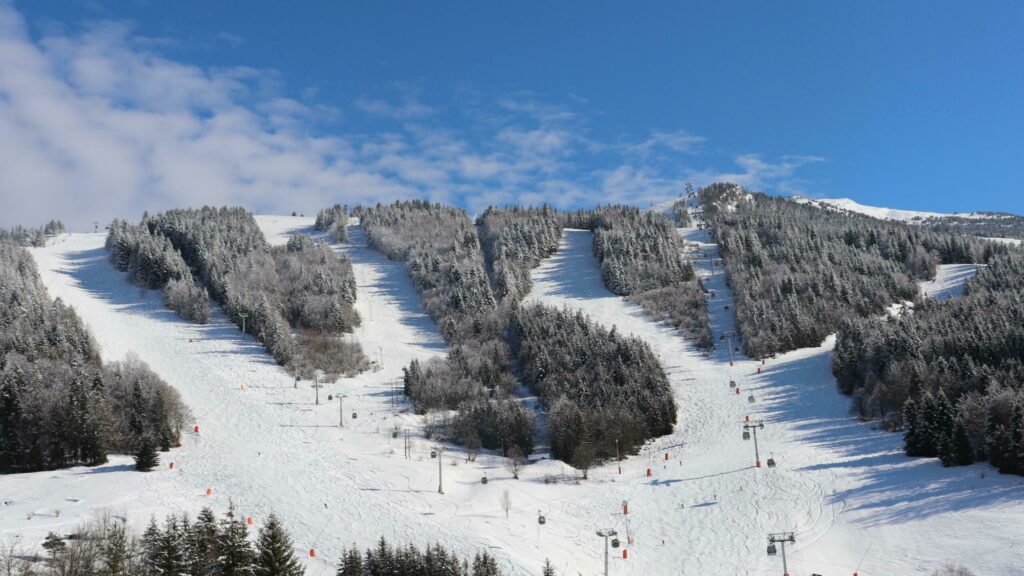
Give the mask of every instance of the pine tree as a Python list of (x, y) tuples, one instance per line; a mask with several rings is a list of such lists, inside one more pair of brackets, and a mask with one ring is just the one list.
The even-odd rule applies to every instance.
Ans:
[(337, 571), (336, 576), (367, 576), (363, 568), (363, 560), (361, 552), (353, 545), (353, 547), (344, 551)]
[(919, 414), (920, 410), (917, 402), (912, 398), (908, 398), (903, 405), (902, 414), (904, 434), (904, 445), (905, 453), (909, 456), (922, 456), (924, 451), (922, 448), (922, 439), (921, 420)]
[(954, 427), (949, 443), (951, 447), (950, 452), (952, 465), (959, 466), (966, 466), (974, 462), (971, 445), (967, 430), (962, 421), (958, 419)]
[(205, 506), (198, 515), (196, 521), (191, 528), (191, 541), (190, 546), (192, 553), (189, 563), (189, 576), (209, 576), (213, 574), (218, 564), (219, 552), (219, 536), (217, 520), (212, 510)]
[(138, 451), (135, 456), (136, 470), (146, 472), (153, 470), (159, 463), (159, 457), (155, 449), (152, 439), (145, 435), (142, 440)]
[(187, 573), (186, 567), (185, 544), (180, 526), (177, 518), (172, 515), (167, 517), (164, 528), (158, 542), (158, 552), (156, 564), (157, 573), (163, 576), (181, 576)]
[(230, 501), (229, 507), (221, 522), (218, 543), (219, 552), (217, 576), (252, 576), (254, 572), (253, 568), (253, 552), (248, 537), (246, 523), (235, 517), (235, 505)]
[(161, 551), (162, 533), (153, 516), (142, 537), (143, 559), (144, 572), (147, 574), (159, 574), (158, 569)]
[(472, 568), (472, 576), (499, 576), (500, 574), (496, 561), (488, 553), (484, 552), (476, 555), (473, 561)]
[(43, 549), (46, 550), (49, 555), (51, 560), (55, 560), (61, 556), (66, 549), (66, 545), (62, 537), (51, 531), (47, 535), (42, 545)]
[(556, 572), (552, 564), (549, 559), (546, 559), (543, 568), (542, 576), (556, 576)]
[(292, 540), (275, 515), (271, 513), (266, 523), (260, 530), (256, 546), (256, 563), (255, 571), (258, 576), (300, 576), (304, 573), (304, 569), (294, 555)]
[(133, 552), (130, 548), (130, 539), (127, 531), (121, 524), (111, 523), (104, 527), (104, 533), (100, 541), (100, 575), (105, 576), (130, 576), (133, 571)]

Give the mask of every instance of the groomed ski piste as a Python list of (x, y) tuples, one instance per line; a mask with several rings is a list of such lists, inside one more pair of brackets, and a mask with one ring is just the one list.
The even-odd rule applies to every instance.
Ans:
[[(322, 387), (318, 407), (309, 381), (296, 383), (218, 311), (205, 327), (186, 322), (164, 309), (159, 293), (131, 286), (107, 261), (101, 234), (69, 234), (33, 251), (50, 294), (72, 305), (96, 336), (108, 361), (135, 353), (181, 392), (201, 430), (187, 435), (183, 447), (163, 455), (159, 472), (134, 473), (129, 457), (116, 456), (105, 466), (0, 477), (0, 532), (36, 548), (48, 531), (66, 532), (96, 514), (111, 513), (141, 531), (152, 517), (210, 506), (221, 512), (230, 500), (257, 525), (273, 510), (283, 519), (310, 574), (333, 574), (339, 553), (347, 545), (369, 546), (379, 537), (420, 546), (438, 541), (466, 556), (486, 548), (510, 574), (536, 575), (548, 557), (562, 575), (600, 575), (605, 543), (594, 531), (615, 528), (623, 545), (612, 551), (611, 573), (635, 575), (718, 574), (768, 575), (782, 573), (781, 558), (766, 556), (768, 532), (795, 532), (796, 543), (786, 547), (790, 574), (926, 575), (945, 561), (958, 561), (985, 575), (1024, 575), (1024, 480), (1000, 475), (984, 464), (946, 470), (935, 460), (903, 457), (900, 435), (878, 431), (849, 415), (849, 399), (839, 394), (829, 368), (832, 338), (818, 347), (781, 355), (762, 364), (742, 356), (720, 337), (734, 330), (731, 294), (725, 284), (716, 247), (703, 229), (680, 229), (710, 293), (709, 310), (717, 349), (705, 356), (668, 326), (651, 320), (639, 307), (603, 288), (589, 232), (568, 230), (557, 253), (533, 272), (534, 287), (526, 300), (583, 310), (597, 321), (642, 338), (657, 352), (674, 388), (680, 417), (674, 434), (652, 441), (641, 454), (592, 470), (588, 481), (573, 482), (574, 470), (558, 462), (540, 459), (513, 481), (499, 458), (484, 453), (471, 464), (454, 445), (441, 452), (445, 494), (438, 494), (438, 460), (429, 456), (435, 444), (422, 436), (423, 417), (412, 415), (395, 388), (403, 365), (445, 353), (445, 345), (423, 310), (403, 266), (367, 248), (361, 228), (352, 226), (350, 244), (335, 246), (353, 259), (362, 325), (352, 336), (381, 368)], [(312, 218), (258, 217), (268, 241), (281, 244), (294, 232), (312, 232)], [(740, 438), (745, 418), (765, 421), (758, 433), (762, 467), (755, 467), (753, 442)], [(513, 504), (508, 519), (498, 501), (507, 489)], [(411, 458), (404, 458), (404, 430), (411, 432)], [(344, 429), (339, 425), (338, 393), (344, 394)]]

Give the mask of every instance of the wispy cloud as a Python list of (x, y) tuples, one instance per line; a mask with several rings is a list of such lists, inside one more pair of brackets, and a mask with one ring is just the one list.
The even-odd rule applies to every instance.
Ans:
[(425, 117), (432, 114), (436, 111), (431, 107), (423, 104), (413, 97), (407, 97), (401, 102), (396, 104), (383, 99), (374, 99), (366, 97), (360, 97), (355, 102), (356, 106), (363, 111), (374, 115), (399, 120), (405, 120)]
[[(463, 89), (461, 105), (451, 109), (425, 104), (415, 86), (400, 86), (395, 99), (363, 96), (342, 110), (317, 104), (315, 89), (302, 90), (303, 99), (290, 98), (279, 73), (244, 67), (210, 69), (164, 57), (162, 44), (135, 35), (126, 24), (101, 22), (75, 34), (56, 28), (34, 41), (20, 13), (0, 0), (0, 206), (0, 225), (35, 224), (56, 217), (80, 228), (115, 217), (137, 218), (143, 212), (182, 206), (238, 204), (264, 212), (311, 212), (332, 202), (367, 203), (413, 197), (456, 203), (476, 212), (492, 204), (548, 202), (564, 208), (610, 202), (645, 204), (677, 195), (687, 180), (700, 184), (724, 178), (755, 188), (785, 189), (799, 187), (798, 169), (821, 158), (785, 157), (773, 162), (751, 154), (735, 157), (735, 171), (695, 167), (706, 139), (684, 131), (654, 131), (627, 144), (595, 138), (588, 129), (585, 98), (569, 97), (570, 105), (552, 104), (528, 91), (496, 97), (471, 88)], [(354, 116), (379, 120), (380, 129), (326, 133), (327, 120)], [(461, 114), (463, 122), (451, 122), (451, 114)]]
[(650, 137), (640, 142), (623, 145), (627, 151), (644, 156), (662, 150), (682, 154), (694, 154), (699, 152), (707, 138), (691, 134), (685, 130), (680, 130), (668, 132), (656, 130), (651, 132)]

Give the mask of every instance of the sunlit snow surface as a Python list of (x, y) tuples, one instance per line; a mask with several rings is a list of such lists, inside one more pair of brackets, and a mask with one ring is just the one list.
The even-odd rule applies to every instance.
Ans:
[[(517, 482), (489, 455), (467, 464), (454, 447), (444, 457), (445, 496), (437, 494), (437, 463), (417, 427), (422, 417), (392, 414), (393, 383), (408, 360), (444, 354), (445, 346), (423, 311), (403, 267), (365, 248), (365, 236), (354, 226), (353, 244), (340, 247), (352, 258), (359, 287), (358, 309), (365, 324), (354, 334), (372, 359), (383, 353), (383, 370), (325, 386), (317, 407), (308, 381), (298, 384), (217, 312), (208, 326), (191, 325), (163, 309), (159, 294), (129, 286), (104, 258), (102, 235), (66, 235), (34, 253), (50, 294), (72, 304), (97, 337), (107, 360), (135, 352), (184, 395), (202, 432), (188, 435), (183, 448), (164, 455), (161, 470), (146, 475), (130, 471), (130, 458), (117, 457), (106, 467), (0, 477), (0, 531), (37, 546), (49, 529), (66, 529), (105, 508), (141, 530), (149, 516), (210, 505), (223, 510), (230, 498), (258, 523), (272, 510), (283, 516), (312, 575), (331, 573), (342, 547), (353, 542), (365, 547), (379, 536), (420, 545), (439, 540), (466, 555), (486, 547), (516, 574), (537, 574), (545, 557), (550, 557), (562, 575), (597, 574), (603, 565), (598, 528), (617, 528), (631, 558), (613, 560), (612, 573), (634, 575), (727, 574), (780, 574), (781, 560), (764, 555), (768, 531), (795, 530), (798, 542), (788, 551), (791, 574), (924, 574), (946, 560), (962, 561), (980, 574), (1023, 574), (1014, 567), (1024, 565), (1024, 491), (1021, 478), (1000, 476), (985, 465), (944, 470), (937, 461), (902, 457), (900, 435), (876, 431), (848, 415), (849, 399), (838, 394), (828, 366), (832, 342), (769, 360), (758, 375), (758, 363), (739, 356), (731, 369), (722, 333), (733, 329), (731, 296), (717, 267), (712, 275), (706, 258), (698, 267), (714, 297), (709, 301), (717, 349), (707, 358), (666, 326), (652, 322), (638, 307), (604, 290), (586, 231), (566, 231), (560, 251), (533, 273), (535, 287), (528, 299), (586, 310), (596, 320), (644, 338), (659, 355), (676, 391), (680, 417), (676, 432), (623, 463), (621, 477), (612, 463), (592, 472), (589, 482), (545, 485), (543, 476), (572, 471), (551, 460), (531, 465)], [(773, 454), (779, 467), (754, 469), (752, 443), (741, 440), (741, 423), (747, 414), (767, 424), (760, 436), (763, 458)], [(312, 218), (260, 218), (269, 241), (282, 243), (290, 232), (311, 232)], [(395, 424), (413, 429), (413, 458), (404, 460), (401, 440), (390, 437)], [(702, 230), (684, 229), (679, 232), (703, 253), (718, 254)], [(327, 402), (326, 395), (345, 392), (345, 430), (338, 429), (338, 401)], [(507, 521), (498, 501), (507, 488), (515, 506)], [(729, 378), (738, 381), (740, 395), (728, 387)], [(317, 548), (316, 560), (305, 558), (310, 547)], [(622, 515), (622, 501), (629, 501), (629, 516)]]

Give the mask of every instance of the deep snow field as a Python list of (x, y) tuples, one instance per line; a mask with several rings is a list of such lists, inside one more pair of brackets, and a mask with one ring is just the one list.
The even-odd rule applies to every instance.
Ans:
[[(159, 293), (129, 286), (107, 261), (101, 234), (69, 234), (33, 251), (48, 291), (72, 305), (98, 338), (105, 360), (135, 353), (178, 390), (192, 410), (201, 433), (187, 435), (183, 447), (162, 455), (161, 470), (144, 475), (131, 470), (131, 458), (115, 456), (107, 466), (0, 477), (0, 533), (37, 547), (48, 530), (66, 531), (96, 513), (110, 512), (141, 531), (151, 516), (211, 505), (220, 512), (233, 498), (241, 514), (259, 520), (275, 510), (290, 530), (311, 574), (330, 574), (344, 545), (367, 546), (380, 536), (420, 545), (438, 540), (465, 555), (488, 548), (512, 574), (537, 574), (548, 556), (564, 576), (601, 574), (604, 546), (595, 529), (616, 528), (630, 559), (613, 549), (612, 575), (781, 574), (781, 558), (765, 556), (767, 532), (795, 531), (797, 542), (787, 550), (791, 575), (859, 573), (868, 576), (927, 574), (946, 560), (960, 561), (982, 575), (1024, 575), (1024, 478), (1001, 476), (985, 464), (945, 470), (936, 460), (903, 457), (900, 435), (877, 431), (849, 415), (849, 399), (839, 394), (829, 368), (832, 341), (771, 359), (763, 366), (733, 350), (734, 367), (724, 334), (733, 330), (731, 297), (705, 230), (680, 229), (712, 295), (709, 304), (717, 348), (709, 355), (694, 349), (668, 325), (653, 322), (639, 307), (606, 291), (601, 282), (589, 232), (567, 230), (557, 253), (534, 271), (530, 300), (582, 309), (596, 320), (645, 339), (658, 354), (675, 390), (680, 415), (677, 430), (621, 463), (621, 475), (613, 462), (590, 472), (590, 481), (544, 483), (545, 476), (572, 478), (573, 470), (538, 453), (516, 482), (493, 455), (467, 464), (460, 449), (449, 446), (442, 456), (445, 495), (438, 494), (438, 461), (395, 386), (408, 360), (444, 354), (445, 346), (401, 266), (368, 249), (361, 228), (352, 226), (350, 244), (336, 246), (353, 258), (363, 324), (353, 336), (382, 368), (323, 387), (318, 407), (309, 381), (296, 383), (219, 312), (206, 327), (187, 323), (163, 308)], [(311, 232), (312, 218), (257, 217), (269, 241), (280, 244), (293, 232)], [(778, 466), (755, 468), (753, 442), (740, 439), (747, 415), (766, 424), (758, 433), (762, 462), (772, 455)], [(948, 270), (938, 289), (953, 295), (969, 273)], [(404, 458), (401, 438), (391, 438), (396, 426), (412, 434), (412, 458)], [(514, 505), (508, 520), (498, 501), (507, 489)], [(345, 393), (343, 430), (339, 425), (338, 393)]]

